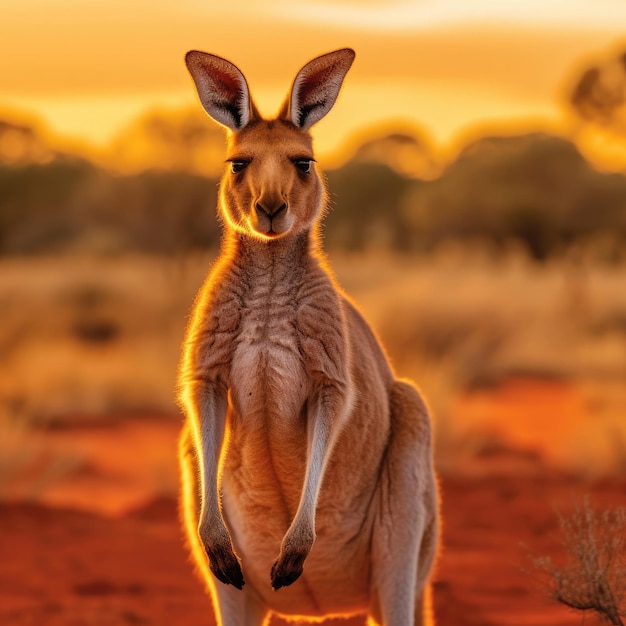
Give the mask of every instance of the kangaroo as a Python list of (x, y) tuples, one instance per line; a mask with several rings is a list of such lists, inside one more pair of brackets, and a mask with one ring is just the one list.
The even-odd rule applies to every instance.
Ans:
[(267, 626), (272, 614), (316, 622), (331, 616), (365, 615), (370, 625), (397, 626), (432, 624), (429, 577), (435, 559), (438, 539), (438, 498), (432, 459), (431, 426), (426, 406), (413, 384), (397, 379), (374, 333), (336, 283), (320, 248), (319, 229), (327, 194), (314, 159), (310, 128), (332, 109), (355, 55), (351, 49), (343, 49), (312, 59), (297, 74), (290, 93), (276, 119), (263, 119), (252, 100), (244, 74), (227, 59), (193, 50), (185, 58), (205, 112), (229, 130), (227, 166), (220, 183), (218, 208), (224, 231), (220, 253), (196, 299), (184, 343), (179, 379), (180, 399), (186, 418), (180, 441), (183, 522), (194, 561), (209, 589), (218, 626)]

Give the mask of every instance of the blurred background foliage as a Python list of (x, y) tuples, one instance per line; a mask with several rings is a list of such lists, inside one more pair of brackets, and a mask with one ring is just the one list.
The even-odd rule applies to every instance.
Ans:
[[(483, 241), (502, 247), (517, 240), (538, 260), (562, 253), (574, 243), (591, 239), (602, 240), (602, 252), (608, 260), (620, 254), (626, 240), (626, 176), (596, 171), (568, 139), (541, 134), (506, 137), (487, 137), (469, 144), (433, 181), (407, 175), (412, 155), (398, 156), (407, 143), (420, 146), (418, 138), (390, 136), (371, 141), (340, 168), (327, 172), (332, 207), (326, 221), (326, 246), (361, 252), (371, 247), (411, 253), (431, 251), (446, 241)], [(134, 128), (131, 137), (143, 128), (146, 143), (156, 143), (155, 162), (139, 173), (121, 174), (67, 154), (50, 154), (31, 128), (22, 134), (21, 154), (46, 154), (46, 162), (11, 162), (2, 152), (0, 170), (0, 254), (35, 254), (76, 250), (100, 252), (140, 251), (154, 253), (169, 253), (217, 247), (220, 235), (215, 216), (217, 176), (207, 177), (195, 171), (193, 154), (214, 152), (216, 157), (210, 165), (215, 169), (223, 152), (223, 139), (219, 131), (187, 135), (183, 124), (179, 134), (160, 135), (168, 120), (163, 117), (157, 125)], [(0, 136), (17, 131), (9, 123), (0, 124)], [(393, 168), (394, 158), (406, 169)], [(151, 123), (160, 119), (151, 115)], [(170, 155), (159, 160), (158, 154)]]
[[(536, 261), (562, 254), (581, 242), (593, 244), (604, 261), (616, 260), (623, 254), (626, 237), (626, 176), (598, 171), (583, 158), (574, 140), (541, 133), (507, 136), (489, 136), (467, 143), (450, 163), (440, 164), (416, 129), (399, 127), (385, 134), (365, 133), (343, 166), (326, 172), (332, 201), (324, 232), (327, 248), (360, 251), (372, 248), (407, 253), (427, 253), (450, 241), (487, 243), (495, 252), (517, 241)], [(113, 142), (107, 167), (71, 154), (55, 152), (33, 127), (0, 121), (0, 255), (29, 255), (63, 251), (176, 253), (217, 247), (221, 233), (214, 218), (217, 184), (223, 164), (224, 134), (199, 111), (150, 112), (132, 124)], [(593, 127), (626, 140), (626, 54), (583, 71), (571, 94), (570, 104), (579, 121), (579, 133)]]
[[(324, 222), (324, 242), (341, 285), (353, 296), (382, 339), (399, 374), (419, 381), (435, 415), (440, 468), (494, 446), (481, 433), (489, 431), (529, 449), (545, 447), (558, 460), (577, 467), (626, 468), (626, 289), (626, 174), (618, 169), (601, 171), (583, 156), (583, 139), (595, 134), (626, 144), (626, 61), (621, 57), (581, 72), (568, 102), (578, 124), (568, 137), (539, 132), (480, 136), (464, 143), (445, 163), (420, 129), (397, 122), (350, 137), (332, 169), (326, 168), (330, 206)], [(218, 179), (224, 166), (225, 136), (198, 108), (191, 110), (150, 112), (127, 127), (104, 155), (57, 149), (36, 125), (0, 122), (0, 437), (3, 423), (12, 430), (16, 413), (35, 424), (135, 412), (178, 416), (174, 388), (181, 341), (192, 300), (217, 252), (222, 230), (216, 216)], [(541, 410), (542, 389), (524, 387), (505, 405), (487, 411), (480, 390), (495, 386), (526, 379), (554, 382), (558, 403)]]

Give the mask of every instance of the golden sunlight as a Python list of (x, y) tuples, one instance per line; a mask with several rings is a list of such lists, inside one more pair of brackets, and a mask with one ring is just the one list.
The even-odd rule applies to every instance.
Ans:
[[(246, 624), (286, 626), (300, 615), (326, 626), (412, 624), (413, 602), (439, 624), (576, 625), (587, 619), (570, 611), (581, 607), (622, 625), (626, 610), (626, 560), (617, 552), (625, 527), (626, 467), (626, 0), (250, 0), (242, 3), (201, 0), (1, 0), (0, 39), (0, 624)], [(236, 618), (227, 613), (237, 603), (214, 574), (250, 601)], [(411, 388), (398, 378), (419, 384), (429, 411)], [(443, 521), (442, 542), (434, 532), (437, 508)], [(433, 581), (424, 580), (440, 543)], [(442, 500), (434, 496), (433, 460)], [(592, 496), (571, 512), (577, 494)]]
[[(607, 0), (600, 1), (503, 3), (448, 0), (377, 2), (331, 2), (324, 0), (298, 5), (281, 0), (248, 3), (246, 12), (228, 5), (217, 8), (189, 0), (174, 5), (165, 3), (79, 2), (68, 0), (44, 3), (40, 0), (10, 1), (4, 4), (0, 53), (12, 62), (0, 66), (0, 110), (22, 110), (42, 120), (56, 138), (56, 145), (80, 145), (106, 160), (107, 149), (127, 126), (146, 110), (194, 107), (195, 98), (181, 58), (188, 48), (205, 49), (229, 58), (243, 69), (264, 112), (275, 112), (285, 94), (285, 87), (303, 62), (320, 52), (348, 45), (357, 50), (357, 61), (340, 104), (316, 135), (318, 150), (324, 162), (333, 166), (344, 158), (338, 153), (345, 138), (370, 125), (399, 119), (425, 129), (440, 155), (456, 153), (461, 136), (476, 127), (501, 132), (510, 125), (530, 131), (540, 126), (567, 132), (568, 119), (563, 104), (577, 66), (603, 51), (621, 35), (626, 13), (623, 3)], [(595, 142), (585, 141), (586, 153), (617, 169), (625, 165), (615, 149), (594, 149)], [(33, 22), (33, 13), (46, 18)]]

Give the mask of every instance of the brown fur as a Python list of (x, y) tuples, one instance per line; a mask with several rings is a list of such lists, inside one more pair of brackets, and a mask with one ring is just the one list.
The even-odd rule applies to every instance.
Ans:
[[(325, 201), (325, 188), (313, 162), (309, 173), (301, 172), (295, 161), (313, 157), (306, 112), (319, 101), (325, 109), (312, 114), (315, 121), (331, 108), (354, 53), (344, 50), (317, 58), (301, 70), (294, 84), (305, 100), (293, 95), (277, 120), (262, 120), (251, 100), (240, 104), (248, 88), (238, 70), (220, 58), (196, 52), (188, 63), (206, 110), (231, 128), (228, 159), (249, 162), (241, 172), (226, 171), (221, 183), (219, 209), (226, 228), (221, 253), (197, 298), (185, 342), (180, 378), (181, 401), (187, 417), (181, 440), (184, 521), (194, 557), (210, 591), (221, 626), (260, 626), (268, 623), (270, 612), (316, 619), (331, 615), (368, 614), (371, 622), (386, 626), (425, 625), (427, 583), (437, 546), (437, 498), (432, 461), (430, 423), (425, 405), (412, 385), (396, 380), (378, 341), (360, 314), (338, 288), (318, 247), (317, 226)], [(224, 104), (224, 85), (240, 74), (243, 83), (233, 89), (232, 98)], [(221, 91), (205, 88), (205, 71), (216, 73)], [(228, 106), (248, 107), (230, 115)], [(236, 120), (249, 118), (241, 129)], [(218, 80), (226, 70), (228, 81)]]

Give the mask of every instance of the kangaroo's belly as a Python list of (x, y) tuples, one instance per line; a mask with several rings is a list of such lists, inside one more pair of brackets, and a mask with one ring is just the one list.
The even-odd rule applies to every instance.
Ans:
[(370, 507), (371, 497), (358, 492), (375, 481), (360, 471), (355, 453), (372, 434), (360, 426), (351, 438), (340, 438), (328, 465), (316, 512), (316, 540), (304, 564), (304, 572), (296, 582), (275, 592), (271, 588), (270, 571), (278, 556), (282, 540), (294, 517), (301, 497), (306, 467), (308, 413), (313, 409), (309, 401), (314, 383), (306, 369), (294, 325), (287, 319), (261, 323), (253, 314), (245, 318), (232, 356), (229, 385), (229, 445), (223, 468), (222, 483), (222, 508), (236, 550), (241, 559), (246, 584), (254, 588), (273, 611), (287, 615), (319, 616), (362, 612), (367, 610), (369, 599), (369, 542), (372, 523)]
[[(316, 517), (316, 541), (305, 562), (303, 575), (292, 585), (275, 592), (271, 589), (270, 572), (280, 550), (281, 542), (295, 515), (303, 488), (307, 455), (307, 400), (310, 388), (297, 349), (284, 341), (279, 345), (250, 341), (235, 351), (231, 376), (229, 417), (230, 440), (222, 477), (222, 508), (237, 552), (241, 558), (245, 582), (253, 587), (272, 610), (287, 615), (304, 615), (317, 616), (364, 611), (368, 602), (369, 572), (367, 506), (355, 507), (347, 502), (333, 502), (326, 485), (322, 486)], [(345, 455), (345, 451), (336, 450), (333, 455), (337, 460), (328, 467), (335, 473), (343, 471), (339, 455)], [(330, 480), (341, 479), (337, 476), (330, 476)]]
[[(340, 503), (325, 503), (322, 495), (316, 514), (316, 539), (312, 549), (304, 564), (304, 572), (296, 582), (275, 592), (271, 589), (270, 574), (272, 566), (279, 554), (281, 542), (293, 518), (301, 492), (304, 474), (304, 454), (300, 462), (294, 462), (292, 468), (270, 468), (272, 460), (256, 463), (254, 468), (227, 461), (224, 468), (222, 496), (222, 507), (236, 550), (242, 561), (242, 567), (246, 584), (254, 588), (273, 611), (287, 615), (321, 616), (362, 612), (367, 609), (369, 585), (369, 531), (371, 527), (367, 509), (345, 510)], [(273, 453), (267, 448), (264, 453), (258, 448), (257, 459), (271, 459)], [(232, 449), (232, 459), (241, 462), (241, 456)]]

